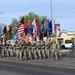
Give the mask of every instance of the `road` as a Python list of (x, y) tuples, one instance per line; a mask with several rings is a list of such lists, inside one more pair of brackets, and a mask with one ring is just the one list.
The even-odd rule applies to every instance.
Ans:
[(0, 75), (75, 75), (75, 69), (73, 68), (60, 67), (54, 66), (38, 65), (32, 64), (28, 64), (24, 63), (26, 64), (20, 63), (16, 63), (12, 62), (14, 63), (10, 62), (5, 62), (1, 61), (3, 62), (0, 61)]
[(58, 61), (54, 60), (52, 61), (48, 59), (43, 59), (35, 60), (31, 60), (25, 61), (27, 60), (21, 61), (16, 61), (13, 57), (5, 58), (1, 58), (0, 61), (0, 75), (75, 75), (75, 53), (63, 53), (63, 58), (62, 59)]

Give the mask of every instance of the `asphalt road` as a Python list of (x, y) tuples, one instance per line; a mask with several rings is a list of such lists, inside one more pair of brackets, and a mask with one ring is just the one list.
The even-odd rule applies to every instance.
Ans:
[(75, 75), (75, 69), (63, 67), (49, 66), (47, 66), (45, 65), (46, 66), (42, 65), (28, 64), (24, 63), (26, 64), (20, 63), (9, 62), (5, 62), (1, 61), (3, 62), (0, 61), (0, 75)]
[(63, 53), (63, 58), (61, 60), (57, 61), (55, 60), (51, 61), (48, 59), (43, 59), (35, 60), (31, 60), (25, 61), (27, 60), (21, 61), (16, 61), (15, 58), (11, 57), (5, 58), (1, 58), (0, 61), (0, 75), (75, 75), (75, 53), (72, 53), (67, 52)]

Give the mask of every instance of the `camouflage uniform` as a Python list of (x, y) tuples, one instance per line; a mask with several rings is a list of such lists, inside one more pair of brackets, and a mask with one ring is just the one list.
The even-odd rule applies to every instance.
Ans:
[(51, 56), (51, 42), (52, 44), (51, 39), (49, 39), (48, 48), (48, 58), (52, 57)]
[(49, 50), (49, 44), (48, 40), (45, 40), (45, 56), (49, 58), (50, 57)]
[(29, 42), (27, 47), (28, 57), (28, 58), (33, 59), (32, 54), (32, 47), (30, 42)]
[(3, 46), (0, 40), (0, 58), (2, 55), (2, 50)]
[(62, 58), (60, 57), (62, 57), (61, 50), (61, 45), (58, 41), (57, 45), (57, 49), (58, 57)]
[(7, 57), (9, 57), (9, 53), (8, 44), (6, 42), (6, 47), (5, 52)]
[(5, 57), (5, 52), (6, 48), (5, 44), (2, 44), (2, 57)]
[(45, 42), (43, 40), (41, 43), (41, 52), (42, 58), (45, 58)]
[(37, 56), (37, 52), (36, 45), (37, 44), (33, 43), (32, 47), (34, 58), (37, 59), (38, 57)]
[(26, 60), (28, 59), (27, 56), (27, 45), (25, 41), (24, 44), (24, 49), (23, 52), (25, 61)]
[(13, 56), (12, 45), (10, 40), (8, 46), (9, 55), (12, 56)]
[(23, 58), (23, 54), (24, 48), (24, 41), (23, 39), (21, 43), (20, 41), (20, 60), (24, 59)]
[(53, 60), (55, 54), (56, 61), (58, 59), (57, 54), (56, 48), (56, 44), (55, 41), (52, 41), (51, 48), (51, 60)]
[(36, 49), (38, 56), (39, 57), (36, 57), (41, 59), (41, 54), (40, 53), (41, 49), (41, 45), (40, 41), (36, 43)]
[(1, 56), (2, 52), (1, 54), (2, 48), (2, 44), (0, 40), (0, 58)]
[(13, 57), (16, 56), (16, 47), (15, 43), (12, 47), (13, 51)]
[(17, 44), (15, 45), (16, 55), (16, 60), (19, 60), (20, 52), (20, 48), (19, 44)]

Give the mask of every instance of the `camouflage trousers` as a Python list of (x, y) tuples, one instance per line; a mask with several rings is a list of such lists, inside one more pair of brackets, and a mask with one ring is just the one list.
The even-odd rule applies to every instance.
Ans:
[(58, 57), (57, 50), (51, 50), (51, 59), (55, 58), (54, 57), (54, 55), (57, 60)]

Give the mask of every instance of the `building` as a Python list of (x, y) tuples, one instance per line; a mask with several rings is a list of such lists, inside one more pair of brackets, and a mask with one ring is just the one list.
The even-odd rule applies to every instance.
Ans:
[(55, 23), (56, 27), (60, 33), (59, 37), (57, 38), (63, 43), (65, 43), (66, 40), (73, 40), (75, 37), (75, 31), (65, 31), (67, 30), (61, 31), (61, 26), (58, 21), (57, 23), (54, 19), (54, 25)]
[(75, 36), (73, 35), (75, 35), (75, 31), (61, 31), (59, 39), (61, 42), (65, 43), (66, 40), (73, 40)]
[(56, 22), (54, 19), (54, 23), (57, 29), (61, 32), (61, 24), (60, 26), (59, 22)]

